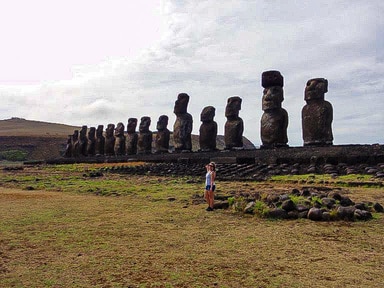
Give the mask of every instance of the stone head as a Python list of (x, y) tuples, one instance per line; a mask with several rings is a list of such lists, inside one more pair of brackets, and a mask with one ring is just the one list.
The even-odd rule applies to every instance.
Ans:
[(137, 124), (138, 120), (137, 118), (129, 118), (128, 121), (127, 128), (127, 132), (130, 133), (135, 133), (136, 131)]
[(87, 132), (87, 126), (86, 125), (82, 126), (82, 127), (80, 131), (80, 138), (82, 139), (86, 138)]
[(95, 137), (96, 128), (94, 127), (90, 127), (89, 131), (88, 132), (88, 138), (90, 139), (94, 139)]
[(328, 80), (324, 78), (315, 78), (308, 80), (305, 88), (304, 99), (307, 101), (318, 99), (320, 100), (324, 100), (324, 96), (328, 91)]
[(179, 96), (175, 102), (174, 109), (174, 114), (179, 115), (187, 113), (187, 108), (189, 101), (189, 95), (185, 93), (181, 93), (177, 95)]
[(162, 131), (166, 129), (168, 124), (168, 120), (169, 120), (167, 115), (161, 115), (158, 120), (157, 125), (157, 129), (158, 131)]
[(115, 130), (115, 136), (122, 136), (124, 135), (124, 131), (125, 127), (123, 123), (121, 122), (119, 122), (116, 127)]
[(78, 130), (74, 130), (74, 132), (72, 136), (74, 141), (77, 141), (79, 137), (79, 131)]
[(108, 124), (106, 130), (106, 136), (109, 137), (113, 137), (114, 132), (115, 128), (115, 125), (113, 124)]
[(206, 106), (202, 111), (200, 115), (200, 121), (205, 122), (209, 122), (213, 121), (213, 120), (215, 116), (215, 108), (212, 106)]
[(268, 88), (264, 88), (263, 92), (262, 103), (262, 110), (264, 111), (276, 109), (281, 108), (284, 97), (283, 88), (279, 86), (273, 86)]
[(241, 106), (242, 100), (239, 96), (232, 96), (234, 97), (229, 97), (227, 100), (226, 110), (225, 111), (225, 116), (228, 118), (237, 118), (240, 110), (241, 110)]
[(102, 125), (98, 125), (96, 132), (97, 137), (102, 137), (103, 135), (104, 126)]
[(139, 127), (139, 131), (142, 132), (149, 132), (149, 127), (151, 123), (151, 118), (147, 116), (143, 116), (141, 119), (141, 121)]

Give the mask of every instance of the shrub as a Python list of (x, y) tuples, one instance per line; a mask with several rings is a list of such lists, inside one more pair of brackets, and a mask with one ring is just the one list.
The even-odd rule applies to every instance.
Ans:
[(10, 161), (25, 161), (28, 154), (27, 152), (19, 150), (7, 150), (9, 151), (4, 151), (0, 152), (0, 159)]

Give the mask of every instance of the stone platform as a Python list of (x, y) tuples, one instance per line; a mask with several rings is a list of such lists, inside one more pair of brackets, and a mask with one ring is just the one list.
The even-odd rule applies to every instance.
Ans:
[(204, 164), (213, 161), (219, 164), (255, 164), (259, 163), (268, 164), (335, 164), (344, 163), (349, 165), (364, 164), (375, 165), (380, 163), (384, 163), (384, 145), (375, 144), (371, 145), (337, 145), (325, 147), (292, 147), (269, 149), (235, 150), (221, 150), (213, 152), (195, 152), (177, 153), (155, 154), (143, 154), (120, 156), (103, 156), (70, 158), (59, 158), (51, 159), (44, 161), (48, 164), (95, 163), (117, 163), (132, 162), (167, 163), (186, 163)]

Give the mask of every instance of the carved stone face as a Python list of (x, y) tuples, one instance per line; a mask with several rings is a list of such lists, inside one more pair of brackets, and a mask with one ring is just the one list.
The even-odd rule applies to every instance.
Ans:
[(79, 137), (82, 139), (86, 138), (87, 130), (87, 126), (82, 126), (82, 130), (81, 128)]
[(114, 132), (115, 128), (115, 125), (113, 124), (108, 124), (107, 128), (106, 129), (106, 133), (107, 137), (113, 137)]
[(209, 122), (213, 121), (213, 120), (215, 116), (215, 108), (212, 106), (206, 106), (202, 111), (200, 115), (200, 121), (205, 122)]
[(228, 117), (232, 118), (234, 117), (238, 117), (239, 111), (241, 110), (241, 106), (242, 100), (241, 98), (237, 96), (233, 96), (233, 97), (228, 98), (225, 113), (225, 115), (228, 119)]
[(74, 130), (73, 136), (72, 136), (74, 141), (77, 141), (79, 137), (79, 131), (78, 130)]
[(123, 123), (121, 122), (119, 122), (116, 127), (115, 131), (115, 135), (117, 136), (121, 136), (124, 135), (124, 128), (125, 128)]
[(98, 125), (96, 133), (97, 136), (100, 137), (103, 135), (104, 126), (102, 125)]
[(328, 83), (327, 79), (321, 78), (316, 78), (308, 80), (305, 89), (305, 98), (304, 98), (306, 101), (311, 100), (320, 99), (324, 100), (324, 96), (325, 94), (328, 90)]
[(129, 118), (128, 121), (127, 128), (127, 132), (130, 133), (135, 133), (137, 125), (138, 120), (136, 119), (138, 118)]
[(139, 127), (139, 131), (142, 132), (149, 132), (149, 127), (151, 123), (151, 118), (147, 116), (145, 116), (141, 118), (141, 121)]
[(161, 131), (166, 129), (168, 124), (168, 116), (164, 115), (161, 115), (158, 120), (157, 125), (157, 130)]
[(88, 134), (88, 138), (90, 139), (94, 139), (95, 138), (95, 134), (96, 130), (95, 127), (90, 127)]
[(281, 108), (282, 101), (284, 100), (283, 93), (283, 88), (278, 86), (271, 86), (273, 87), (266, 88), (263, 90), (262, 105), (262, 110), (264, 111), (276, 109)]
[(187, 108), (189, 100), (189, 95), (185, 93), (180, 93), (178, 96), (177, 100), (175, 101), (174, 110), (174, 114), (178, 115), (187, 113)]

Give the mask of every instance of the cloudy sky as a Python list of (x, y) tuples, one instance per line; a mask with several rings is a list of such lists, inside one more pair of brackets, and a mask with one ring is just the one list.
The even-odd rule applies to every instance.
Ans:
[(206, 106), (214, 106), (220, 135), (224, 133), (225, 118), (224, 113), (227, 98), (236, 95), (244, 99), (240, 114), (245, 126), (244, 135), (258, 147), (261, 143), (260, 137), (261, 101), (262, 94), (261, 73), (267, 70), (279, 70), (284, 77), (285, 108), (289, 115), (288, 137), (290, 146), (302, 146), (301, 110), (304, 105), (304, 88), (308, 79), (320, 77), (329, 79), (329, 90), (325, 97), (333, 106), (334, 112), (333, 131), (335, 144), (384, 144), (384, 5), (382, 0), (359, 1), (355, 0), (306, 0), (297, 1), (275, 0), (205, 0), (144, 0), (138, 1), (108, 0), (13, 0), (0, 2), (0, 94), (1, 98), (0, 119), (15, 117), (81, 126), (122, 122), (126, 124), (129, 117), (151, 116), (151, 130), (155, 131), (157, 118), (164, 113), (170, 117), (168, 129), (173, 130), (174, 121), (173, 106), (179, 92), (187, 92), (190, 96), (188, 111), (194, 118), (194, 133), (198, 134), (201, 110)]

